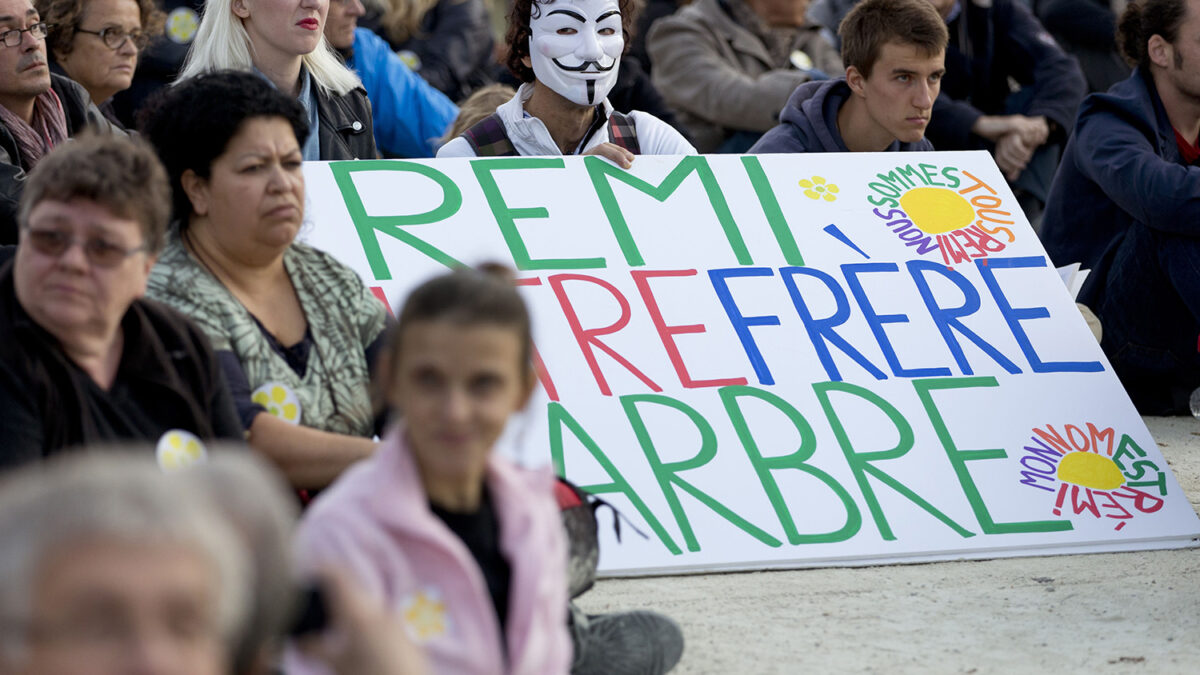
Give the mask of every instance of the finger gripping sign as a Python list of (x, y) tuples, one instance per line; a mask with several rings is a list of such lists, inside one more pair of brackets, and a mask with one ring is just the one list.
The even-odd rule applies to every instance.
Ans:
[(361, 161), (305, 164), (311, 223), (302, 236), (354, 268), (376, 296), (399, 306), (409, 288), (453, 266), (494, 260), (512, 265), (534, 317), (534, 365), (541, 387), (525, 416), (510, 426), (503, 450), (529, 463), (550, 461), (566, 477), (613, 503), (649, 536), (602, 543), (601, 571), (611, 575), (853, 564), (1188, 546), (1200, 535), (1200, 523), (987, 153), (981, 152), (659, 157), (641, 156), (627, 172), (597, 157), (527, 157), (414, 161)]

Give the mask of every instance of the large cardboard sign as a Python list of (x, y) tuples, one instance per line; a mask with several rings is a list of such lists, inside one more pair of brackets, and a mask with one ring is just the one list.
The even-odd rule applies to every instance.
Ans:
[(613, 503), (647, 538), (624, 526), (621, 545), (605, 534), (601, 565), (609, 575), (904, 561), (1187, 546), (1200, 534), (1200, 523), (987, 153), (883, 154), (639, 157), (629, 173), (595, 157), (353, 162), (306, 165), (310, 220), (305, 239), (353, 266), (376, 292), (398, 306), (408, 288), (453, 264), (501, 261), (516, 267), (534, 313), (541, 394), (510, 437), (514, 453), (527, 461), (551, 459), (568, 477)]

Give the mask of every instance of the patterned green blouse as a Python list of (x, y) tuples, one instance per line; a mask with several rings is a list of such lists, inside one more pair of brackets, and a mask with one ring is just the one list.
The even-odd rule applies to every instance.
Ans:
[(299, 401), (302, 425), (337, 433), (370, 437), (374, 427), (365, 349), (385, 330), (386, 310), (353, 270), (325, 253), (300, 243), (293, 243), (284, 254), (284, 265), (294, 286), (313, 341), (305, 374), (300, 377), (271, 346), (253, 316), (210, 272), (185, 250), (177, 228), (171, 227), (166, 246), (149, 278), (148, 295), (189, 315), (208, 336), (215, 351), (231, 351), (240, 362), (252, 392), (267, 383), (281, 384), (291, 390)]

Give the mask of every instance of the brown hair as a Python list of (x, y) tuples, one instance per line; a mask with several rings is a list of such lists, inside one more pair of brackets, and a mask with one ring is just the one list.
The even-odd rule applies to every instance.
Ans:
[(165, 232), (171, 209), (171, 193), (166, 173), (151, 147), (142, 139), (83, 133), (71, 142), (61, 145), (41, 159), (30, 175), (21, 197), (18, 213), (18, 224), (27, 227), (29, 214), (36, 205), (47, 200), (66, 202), (79, 197), (104, 206), (118, 217), (135, 219), (140, 225), (146, 250), (155, 256), (164, 244)]
[[(1139, 2), (1132, 2), (1127, 6), (1118, 23), (1116, 37), (1119, 49), (1128, 63), (1133, 66), (1149, 67), (1150, 63), (1148, 51), (1148, 42), (1153, 35), (1159, 35), (1168, 43), (1174, 45), (1178, 38), (1179, 29), (1187, 13), (1187, 0), (1143, 0)], [(1175, 55), (1175, 67), (1182, 67), (1182, 56), (1177, 49)]]
[[(52, 57), (69, 54), (73, 49), (73, 43), (87, 4), (86, 0), (36, 0), (35, 5), (42, 21), (48, 24), (46, 46)], [(165, 14), (159, 9), (155, 0), (134, 0), (139, 8), (141, 29), (144, 34), (153, 39), (163, 35), (165, 23)]]
[(532, 378), (532, 332), (529, 312), (514, 284), (512, 270), (498, 263), (485, 263), (477, 269), (459, 268), (424, 282), (409, 294), (392, 327), (387, 349), (382, 353), (372, 389), (372, 395), (377, 413), (386, 410), (386, 397), (401, 360), (404, 335), (407, 328), (419, 322), (447, 321), (461, 327), (488, 325), (509, 328), (515, 332), (521, 343), (519, 371), (527, 377)]
[[(414, 37), (421, 37), (421, 24), (424, 18), (441, 0), (379, 0), (378, 4), (383, 5), (384, 11), (380, 23), (388, 38), (394, 43), (403, 43)], [(456, 0), (446, 0), (452, 2)]]
[[(535, 78), (532, 68), (524, 64), (523, 59), (531, 55), (529, 43), (532, 33), (530, 26), (531, 19), (540, 16), (541, 6), (550, 4), (555, 0), (514, 0), (509, 16), (507, 34), (505, 39), (508, 49), (505, 63), (514, 76), (522, 82), (532, 82)], [(635, 20), (642, 6), (636, 0), (617, 0), (621, 17), (624, 46), (623, 54), (629, 50), (634, 34)]]
[(516, 93), (512, 87), (502, 84), (491, 84), (475, 91), (464, 101), (459, 106), (459, 112), (454, 122), (441, 140), (443, 144), (459, 136), (465, 131), (495, 111), (497, 107), (510, 100)]
[(868, 78), (884, 44), (891, 43), (914, 46), (928, 55), (935, 55), (945, 51), (949, 38), (945, 22), (928, 0), (863, 0), (846, 15), (837, 31), (842, 40), (841, 56), (846, 67), (854, 66), (864, 77)]

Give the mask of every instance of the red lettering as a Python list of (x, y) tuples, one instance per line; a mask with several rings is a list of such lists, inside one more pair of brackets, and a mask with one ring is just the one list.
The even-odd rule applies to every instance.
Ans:
[(944, 235), (937, 235), (937, 241), (945, 262), (948, 267), (954, 264), (968, 262), (970, 258), (958, 243), (951, 237)]
[[(1112, 491), (1114, 495), (1122, 498), (1132, 500), (1134, 508), (1140, 512), (1145, 513), (1154, 513), (1161, 509), (1166, 502), (1159, 497), (1126, 485), (1119, 489)], [(1151, 501), (1151, 505), (1146, 504)]]
[[(533, 343), (531, 356), (535, 373), (546, 392), (549, 398), (553, 401), (559, 401), (559, 396), (555, 385), (535, 344)], [(521, 278), (514, 281), (514, 286), (539, 286), (543, 283), (540, 278), (535, 277), (533, 278)]]
[(1062, 454), (1066, 454), (1071, 451), (1067, 443), (1059, 433), (1052, 425), (1047, 425), (1045, 432), (1041, 429), (1034, 429), (1033, 432), (1045, 442), (1056, 449)]
[[(629, 361), (609, 346), (600, 340), (599, 336), (613, 334), (623, 329), (629, 322), (631, 314), (629, 303), (619, 290), (606, 281), (595, 277), (577, 274), (558, 274), (549, 276), (548, 280), (557, 298), (579, 347), (603, 395), (611, 397), (612, 393), (600, 369), (592, 347), (600, 349), (647, 385), (653, 392), (662, 392), (661, 388)], [(608, 291), (618, 301), (621, 311), (620, 319), (608, 326), (599, 328), (584, 329), (563, 285), (567, 281), (578, 281), (591, 283)]]
[(1081, 488), (1077, 485), (1072, 485), (1071, 491), (1072, 503), (1072, 507), (1075, 514), (1079, 514), (1086, 510), (1092, 513), (1093, 517), (1100, 518), (1098, 506), (1095, 502), (1095, 497), (1092, 491), (1087, 488), (1082, 488), (1087, 498), (1081, 501), (1080, 496)]
[(394, 317), (393, 311), (382, 288), (378, 286), (371, 286), (369, 288), (371, 292), (384, 306), (389, 317)]
[(702, 324), (668, 326), (650, 288), (649, 279), (660, 277), (683, 277), (696, 275), (697, 270), (651, 271), (638, 270), (631, 271), (631, 275), (642, 297), (656, 330), (682, 385), (687, 388), (716, 387), (747, 384), (748, 380), (744, 378), (733, 378), (698, 380), (692, 379), (682, 359), (681, 355), (673, 335), (705, 333), (707, 328)]

